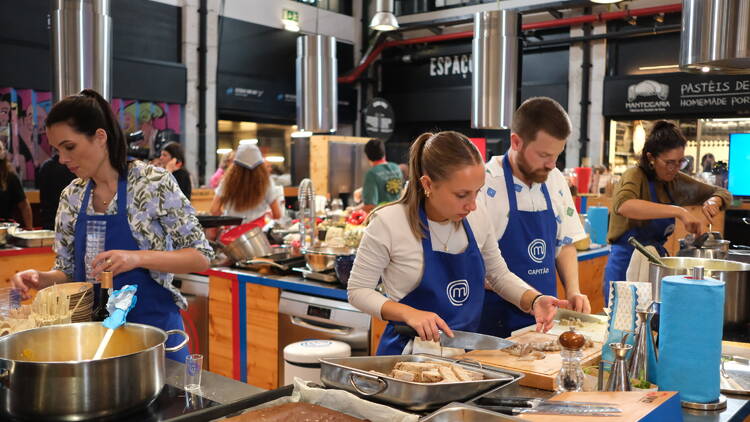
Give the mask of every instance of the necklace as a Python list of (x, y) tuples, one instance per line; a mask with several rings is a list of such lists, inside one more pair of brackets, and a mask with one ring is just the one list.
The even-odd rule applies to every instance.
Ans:
[[(102, 205), (107, 206), (111, 200), (101, 200)], [(94, 186), (92, 190), (92, 198), (93, 198), (97, 188)]]
[(431, 231), (431, 232), (438, 241), (443, 244), (443, 251), (447, 252), (448, 250), (448, 244), (451, 238), (452, 234), (456, 231), (455, 229), (455, 225), (449, 222), (450, 226), (450, 230), (447, 238), (445, 242), (437, 236), (437, 232), (435, 231)]

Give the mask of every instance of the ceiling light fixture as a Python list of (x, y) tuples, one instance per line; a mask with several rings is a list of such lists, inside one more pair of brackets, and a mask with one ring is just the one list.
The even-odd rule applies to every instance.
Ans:
[(253, 145), (257, 145), (258, 143), (258, 139), (256, 138), (251, 138), (249, 139), (243, 139), (239, 141), (240, 146), (241, 145), (246, 144)]
[(286, 159), (282, 156), (267, 156), (265, 160), (271, 163), (283, 163), (285, 160)]
[(643, 71), (652, 70), (674, 69), (678, 69), (680, 65), (676, 64), (671, 64), (669, 65), (665, 65), (645, 66), (639, 67), (639, 70)]
[(370, 22), (369, 28), (378, 31), (390, 31), (400, 28), (397, 19), (394, 14), (394, 0), (376, 0), (376, 12)]
[(232, 151), (232, 149), (230, 148), (220, 148), (216, 150), (216, 152), (219, 156), (220, 155), (226, 154)]
[(601, 4), (609, 4), (618, 3), (622, 1), (623, 0), (590, 0), (594, 3)]

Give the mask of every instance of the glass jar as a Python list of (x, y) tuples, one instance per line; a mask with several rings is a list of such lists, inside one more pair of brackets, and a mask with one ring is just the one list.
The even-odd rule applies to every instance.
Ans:
[(562, 367), (555, 380), (555, 391), (559, 393), (573, 391), (582, 391), (584, 379), (584, 374), (581, 366), (582, 356), (583, 356), (581, 351), (585, 344), (585, 337), (581, 334), (576, 332), (573, 326), (569, 330), (564, 332), (560, 335), (559, 342), (562, 348), (561, 353), (562, 363)]

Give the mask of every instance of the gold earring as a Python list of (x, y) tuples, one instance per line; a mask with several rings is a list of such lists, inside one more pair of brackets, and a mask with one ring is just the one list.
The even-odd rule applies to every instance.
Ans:
[(427, 191), (426, 190), (425, 195), (427, 198), (430, 198), (431, 192)]

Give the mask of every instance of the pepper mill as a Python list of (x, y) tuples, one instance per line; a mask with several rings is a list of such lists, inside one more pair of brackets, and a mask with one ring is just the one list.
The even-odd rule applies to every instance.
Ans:
[(562, 364), (561, 369), (556, 378), (556, 392), (582, 391), (583, 386), (584, 374), (581, 365), (582, 354), (581, 350), (584, 346), (586, 341), (583, 335), (575, 331), (573, 326), (569, 330), (564, 332), (560, 335), (558, 340), (562, 348), (561, 352)]
[(620, 343), (610, 343), (608, 347), (612, 348), (615, 359), (609, 378), (606, 391), (631, 391), (631, 385), (628, 372), (627, 362), (626, 360), (628, 352), (632, 349), (631, 345), (625, 343), (626, 334)]

